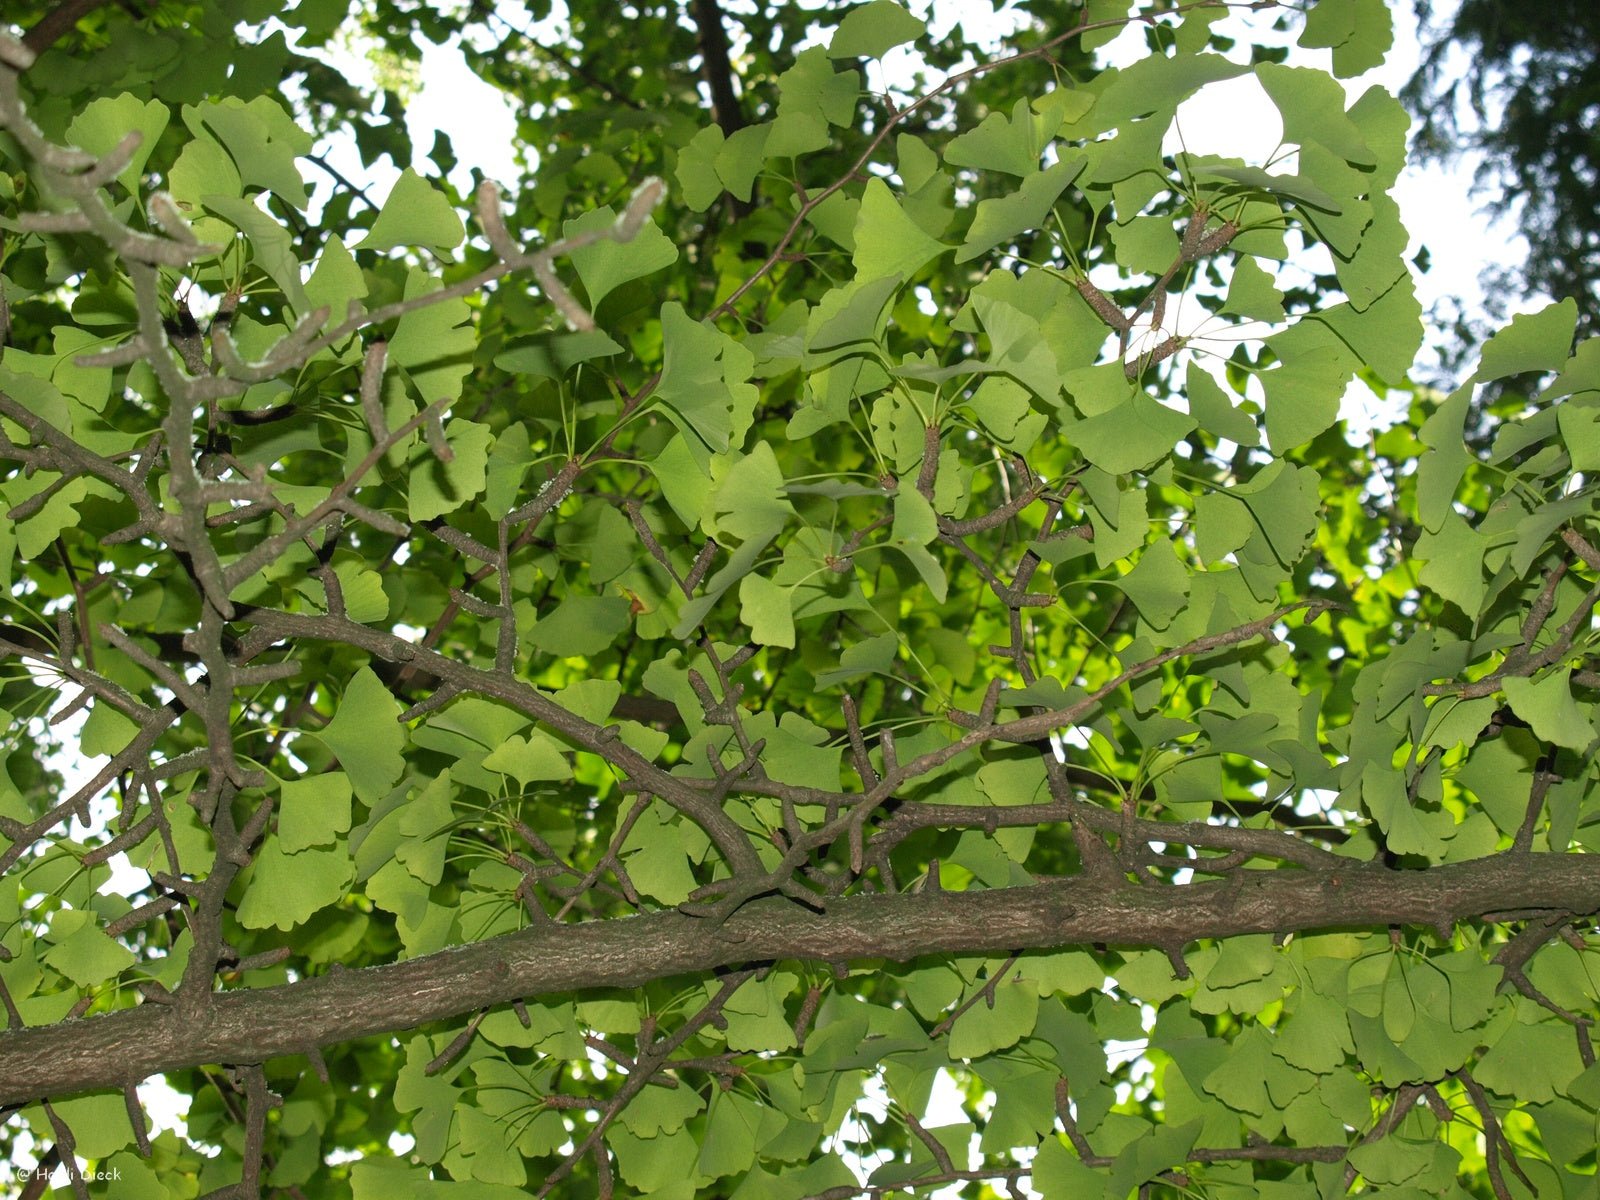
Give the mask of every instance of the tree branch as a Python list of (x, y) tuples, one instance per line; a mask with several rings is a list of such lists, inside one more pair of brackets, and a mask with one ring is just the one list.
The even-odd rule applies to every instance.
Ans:
[(725, 135), (731, 135), (747, 123), (733, 87), (733, 76), (722, 12), (717, 0), (694, 0), (690, 6), (697, 33), (697, 40), (702, 62), (700, 73), (710, 92), (714, 119)]
[(902, 962), (919, 955), (996, 953), (1095, 944), (1162, 947), (1237, 934), (1401, 925), (1438, 927), (1500, 911), (1584, 914), (1600, 911), (1600, 862), (1591, 855), (1507, 854), (1419, 871), (1397, 871), (1361, 862), (1326, 870), (1242, 872), (1230, 880), (1171, 888), (1071, 881), (982, 892), (863, 895), (828, 901), (821, 914), (776, 898), (748, 904), (712, 933), (705, 922), (674, 912), (570, 925), (546, 925), (388, 965), (336, 973), (269, 988), (217, 993), (197, 1017), (167, 1005), (148, 1004), (114, 1014), (0, 1033), (0, 1107), (97, 1088), (119, 1088), (155, 1074), (210, 1063), (259, 1062), (353, 1039), (404, 1030), (515, 1000), (594, 987), (637, 987), (651, 980), (784, 959), (836, 962), (879, 957)]

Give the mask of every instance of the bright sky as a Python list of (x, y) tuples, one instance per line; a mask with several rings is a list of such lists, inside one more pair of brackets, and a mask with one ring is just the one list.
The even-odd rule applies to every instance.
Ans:
[[(1526, 246), (1508, 229), (1491, 229), (1470, 196), (1471, 163), (1452, 169), (1408, 167), (1395, 192), (1412, 239), (1409, 258), (1426, 242), (1433, 250), (1431, 270), (1418, 278), (1418, 290), (1425, 312), (1440, 298), (1461, 297), (1472, 311), (1482, 307), (1478, 275), (1488, 263), (1521, 258)], [(516, 179), (515, 120), (505, 96), (470, 73), (459, 50), (422, 43), (421, 87), (405, 118), (420, 156), (432, 146), (435, 129), (446, 132), (462, 165), (454, 179), (465, 193), (471, 187), (469, 168), (476, 166), (494, 180)], [(1210, 85), (1178, 111), (1186, 147), (1197, 152), (1219, 150), (1263, 162), (1279, 141), (1281, 126), (1274, 106), (1251, 77)], [(997, 40), (1019, 24), (1014, 10), (995, 13), (987, 0), (908, 0), (908, 7), (929, 22), (935, 36), (944, 36), (959, 22), (968, 36)], [(1408, 0), (1391, 0), (1397, 39), (1388, 64), (1345, 85), (1352, 101), (1374, 83), (1396, 92), (1414, 70), (1418, 52), (1415, 20)], [(367, 186), (375, 197), (386, 195), (399, 170), (386, 162), (364, 169), (352, 144), (345, 142), (321, 149), (344, 175)], [(158, 1128), (179, 1127), (188, 1102), (157, 1079), (139, 1089)], [(903, 87), (915, 65), (909, 47), (893, 51), (868, 81), (875, 87)], [(1271, 14), (1238, 13), (1217, 25), (1246, 46), (1270, 26)], [(517, 0), (504, 0), (501, 7), (518, 27), (552, 36), (565, 19), (565, 5), (555, 0), (551, 17), (534, 26)], [(936, 1091), (927, 1124), (938, 1125), (961, 1119), (954, 1085), (943, 1079)], [(1143, 52), (1142, 33), (1135, 27), (1105, 51), (1109, 62), (1129, 61)], [(1367, 426), (1380, 418), (1381, 406), (1369, 395), (1352, 395), (1351, 422)], [(71, 788), (90, 777), (104, 759), (57, 762)], [(359, 56), (346, 52), (332, 56), (336, 65), (358, 84), (370, 78), (370, 67)], [(126, 892), (144, 886), (147, 880), (121, 857), (113, 887)], [(1329, 51), (1294, 51), (1290, 62), (1327, 68)], [(75, 740), (74, 722), (57, 732), (68, 746)], [(868, 1111), (883, 1111), (881, 1096), (862, 1105)], [(1125, 1057), (1137, 1057), (1134, 1043), (1117, 1049)]]

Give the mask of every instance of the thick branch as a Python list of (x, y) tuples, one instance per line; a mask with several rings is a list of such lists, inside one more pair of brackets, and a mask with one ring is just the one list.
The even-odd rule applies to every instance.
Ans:
[(728, 42), (721, 9), (716, 0), (692, 0), (691, 12), (696, 25), (698, 45), (702, 60), (701, 73), (710, 93), (714, 119), (725, 135), (731, 135), (746, 124), (745, 118), (733, 87), (733, 73), (728, 51)]
[(42, 53), (67, 33), (83, 18), (106, 4), (109, 0), (64, 0), (49, 11), (23, 36), (23, 44), (36, 54)]
[(1166, 946), (1237, 934), (1401, 925), (1443, 926), (1497, 912), (1588, 914), (1600, 910), (1600, 858), (1586, 855), (1508, 854), (1420, 871), (1396, 872), (1370, 863), (1325, 870), (1243, 872), (1229, 881), (1170, 888), (1070, 881), (982, 892), (856, 896), (828, 902), (822, 914), (776, 899), (748, 904), (716, 929), (676, 912), (566, 926), (543, 924), (517, 933), (385, 966), (336, 973), (276, 987), (218, 994), (196, 1015), (153, 1004), (105, 1016), (0, 1033), (0, 1107), (89, 1089), (121, 1087), (154, 1074), (211, 1063), (257, 1063), (339, 1042), (413, 1028), (522, 998), (596, 987), (636, 987), (655, 979), (786, 959), (838, 962), (876, 957), (902, 961), (919, 954), (996, 953), (1077, 945)]

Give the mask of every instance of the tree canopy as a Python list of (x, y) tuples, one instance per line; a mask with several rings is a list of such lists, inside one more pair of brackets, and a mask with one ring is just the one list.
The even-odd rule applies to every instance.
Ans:
[[(1408, 116), (1384, 89), (1343, 86), (1383, 60), (1391, 35), (1381, 0), (1246, 5), (1267, 42), (1256, 45), (1219, 3), (1029, 0), (1004, 41), (901, 4), (570, 3), (559, 21), (544, 6), (70, 0), (9, 6), (0, 41), (0, 455), (4, 768), (0, 779), (0, 1157), (67, 1165), (76, 1196), (496, 1200), (529, 1195), (778, 1198), (961, 1195), (1597, 1198), (1600, 1080), (1591, 1038), (1600, 986), (1596, 603), (1600, 598), (1600, 342), (1576, 343), (1572, 299), (1513, 318), (1448, 394), (1407, 380), (1424, 331), (1392, 188), (1405, 159)], [(418, 41), (461, 38), (474, 69), (517, 100), (521, 175), (459, 191), (448, 137), (414, 155), (401, 116)], [(1190, 151), (1179, 106), (1223, 81), (1251, 81), (1284, 137), (1265, 159)], [(390, 57), (393, 91), (365, 96), (318, 51), (351, 31)], [(139, 1085), (159, 1077), (190, 1099), (184, 1131), (150, 1132)], [(1340, 406), (1366, 388), (1402, 414), (1392, 428), (1352, 430)], [(329, 159), (335, 144), (400, 170), (386, 196)]]

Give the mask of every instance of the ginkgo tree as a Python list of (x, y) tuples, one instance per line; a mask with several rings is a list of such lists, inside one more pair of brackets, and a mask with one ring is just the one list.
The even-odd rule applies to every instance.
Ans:
[[(0, 1153), (84, 1197), (835, 1197), (929, 1194), (1599, 1197), (1600, 1078), (1591, 1038), (1600, 983), (1595, 601), (1600, 598), (1600, 345), (1575, 345), (1570, 300), (1513, 319), (1449, 395), (1407, 383), (1424, 331), (1395, 200), (1409, 121), (1384, 89), (1345, 90), (1389, 48), (1381, 0), (1251, 5), (1255, 46), (1221, 3), (1020, 2), (1004, 45), (929, 25), (926, 6), (572, 2), (550, 23), (544, 5), (444, 9), (340, 0), (22, 4), (0, 42), (0, 454), (4, 771), (0, 778)], [(522, 176), (465, 187), (448, 137), (414, 158), (401, 116), (419, 38), (461, 40), (479, 73), (517, 99)], [(1189, 151), (1177, 109), (1207, 86), (1249, 78), (1284, 137), (1265, 159)], [(393, 88), (375, 103), (319, 57), (339, 37), (376, 48)], [(1340, 403), (1367, 387), (1405, 416), (1371, 437), (1346, 431)], [(153, 1130), (141, 1084), (160, 1078), (189, 1098), (183, 1131)], [(329, 157), (335, 143), (400, 169), (386, 196)]]

